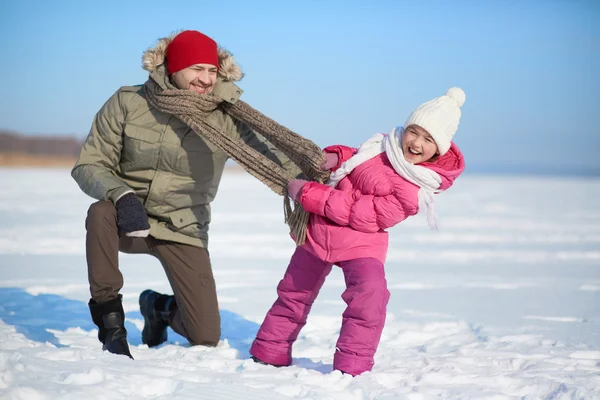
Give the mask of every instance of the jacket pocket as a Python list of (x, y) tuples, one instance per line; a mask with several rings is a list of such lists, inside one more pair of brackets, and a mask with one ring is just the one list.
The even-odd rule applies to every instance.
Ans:
[(175, 231), (189, 236), (201, 238), (205, 236), (208, 230), (208, 225), (210, 222), (210, 211), (208, 205), (202, 205), (194, 207), (181, 209), (169, 213), (170, 224), (172, 225), (171, 229)]
[(123, 144), (121, 162), (121, 168), (123, 172), (146, 170), (152, 170), (157, 166), (161, 134), (156, 131), (139, 126), (127, 124), (124, 128)]
[(155, 143), (159, 141), (161, 137), (161, 132), (141, 126), (130, 124), (126, 124), (124, 128), (124, 133), (126, 138), (137, 140), (149, 143)]

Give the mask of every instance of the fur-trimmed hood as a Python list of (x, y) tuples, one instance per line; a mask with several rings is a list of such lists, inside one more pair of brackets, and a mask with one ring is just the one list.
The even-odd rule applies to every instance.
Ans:
[[(179, 32), (176, 32), (167, 37), (160, 38), (155, 46), (150, 48), (145, 51), (142, 57), (142, 68), (151, 73), (155, 72), (159, 66), (163, 64), (165, 61), (166, 50), (168, 45)], [(218, 52), (219, 64), (218, 77), (224, 81), (236, 82), (242, 79), (244, 75), (242, 69), (236, 62), (232, 54), (227, 50), (218, 45)]]

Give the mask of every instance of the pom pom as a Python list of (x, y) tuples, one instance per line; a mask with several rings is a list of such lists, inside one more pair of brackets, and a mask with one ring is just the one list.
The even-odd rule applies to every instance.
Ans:
[(446, 94), (446, 95), (451, 98), (455, 100), (458, 105), (458, 107), (462, 107), (466, 99), (466, 96), (463, 90), (457, 87), (453, 87), (449, 89), (448, 90)]

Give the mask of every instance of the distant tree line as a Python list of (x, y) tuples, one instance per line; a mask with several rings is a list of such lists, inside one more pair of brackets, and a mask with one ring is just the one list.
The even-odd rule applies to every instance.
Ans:
[(74, 157), (78, 156), (85, 139), (73, 136), (57, 135), (26, 135), (11, 131), (0, 129), (0, 153), (20, 153), (34, 155), (65, 156)]

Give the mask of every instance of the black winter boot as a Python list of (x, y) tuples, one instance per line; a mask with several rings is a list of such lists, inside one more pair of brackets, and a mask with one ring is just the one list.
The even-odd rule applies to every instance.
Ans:
[(159, 345), (167, 340), (167, 328), (169, 325), (169, 316), (175, 305), (174, 296), (164, 295), (149, 289), (141, 293), (139, 299), (140, 311), (144, 319), (145, 324), (142, 333), (142, 343), (146, 344), (150, 347), (154, 347)]
[(122, 297), (120, 294), (116, 299), (101, 303), (90, 300), (89, 306), (93, 321), (99, 328), (98, 338), (103, 344), (103, 350), (106, 350), (114, 354), (125, 355), (133, 359), (127, 341), (127, 332), (124, 326), (125, 315), (122, 306)]
[(131, 355), (127, 341), (127, 332), (124, 326), (124, 315), (118, 312), (111, 312), (102, 316), (104, 326), (107, 330), (107, 335), (104, 341), (103, 349), (111, 352), (109, 353), (126, 355), (132, 359), (134, 358)]

